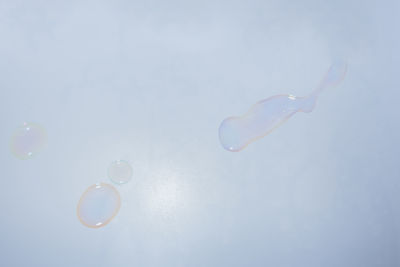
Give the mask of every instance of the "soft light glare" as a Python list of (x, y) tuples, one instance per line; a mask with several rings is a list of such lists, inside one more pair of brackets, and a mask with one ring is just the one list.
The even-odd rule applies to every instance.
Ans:
[(146, 209), (150, 214), (152, 216), (164, 218), (176, 218), (187, 206), (189, 200), (188, 187), (183, 176), (179, 173), (172, 170), (163, 169), (155, 174), (155, 179), (151, 183), (146, 194)]

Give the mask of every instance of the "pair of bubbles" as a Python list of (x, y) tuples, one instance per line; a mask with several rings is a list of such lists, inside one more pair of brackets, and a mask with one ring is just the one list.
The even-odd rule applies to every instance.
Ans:
[[(96, 228), (102, 227), (106, 225), (118, 214), (121, 204), (121, 199), (117, 190), (113, 185), (105, 183), (98, 183), (89, 187), (82, 195), (79, 201), (77, 209), (77, 215), (81, 223), (87, 227)], [(46, 131), (41, 125), (33, 123), (24, 123), (22, 126), (18, 127), (12, 136), (10, 146), (11, 152), (18, 158), (24, 160), (30, 159), (36, 156), (47, 144), (47, 135)], [(127, 161), (121, 160), (116, 160), (109, 165), (108, 170), (108, 177), (114, 184), (121, 185), (129, 182), (132, 178), (133, 171), (131, 166)]]
[[(98, 228), (106, 225), (118, 214), (121, 204), (121, 199), (117, 190), (113, 185), (105, 183), (98, 183), (91, 186), (82, 194), (77, 207), (77, 215), (81, 223), (86, 226), (92, 228)], [(108, 178), (114, 183), (120, 185), (125, 184), (131, 180), (133, 171), (131, 165), (126, 161), (122, 160), (118, 160), (111, 163), (108, 169)]]

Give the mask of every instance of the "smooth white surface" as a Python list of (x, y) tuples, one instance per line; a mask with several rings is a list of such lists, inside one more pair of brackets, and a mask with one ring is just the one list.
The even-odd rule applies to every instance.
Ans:
[[(398, 1), (333, 1), (322, 3), (315, 1), (21, 1), (2, 0), (0, 4), (0, 138), (0, 155), (2, 174), (0, 181), (0, 207), (2, 211), (0, 234), (1, 266), (256, 266), (396, 266), (400, 265), (399, 150), (399, 67)], [(218, 127), (222, 119), (230, 115), (243, 113), (250, 105), (269, 96), (284, 93), (303, 95), (314, 89), (334, 58), (348, 58), (348, 74), (343, 84), (322, 94), (315, 110), (309, 114), (300, 114), (265, 138), (238, 153), (226, 152), (219, 143)], [(107, 181), (107, 168), (112, 161), (122, 158), (132, 163), (134, 176), (129, 183), (118, 187), (123, 203), (118, 216), (106, 227), (94, 230), (84, 227), (76, 217), (76, 206), (82, 193), (91, 184)], [(32, 160), (21, 161), (10, 154), (9, 145), (12, 132), (25, 121), (38, 122), (47, 129), (48, 147)]]

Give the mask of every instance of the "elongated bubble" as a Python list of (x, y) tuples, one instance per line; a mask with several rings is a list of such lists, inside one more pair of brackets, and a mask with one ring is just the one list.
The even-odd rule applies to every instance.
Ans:
[(321, 81), (321, 82), (319, 86), (315, 91), (324, 89), (330, 87), (336, 86), (341, 82), (342, 82), (344, 78), (347, 71), (347, 63), (342, 61), (338, 61), (334, 63), (330, 66), (330, 67), (326, 74)]
[(104, 226), (108, 224), (117, 214), (120, 208), (121, 202), (120, 195), (113, 185), (102, 183), (91, 185), (84, 193), (83, 193), (79, 201), (77, 209), (77, 215), (81, 223), (86, 226), (92, 228), (99, 228)]
[(219, 137), (221, 145), (228, 151), (236, 152), (243, 149), (252, 142), (265, 136), (299, 111), (308, 113), (313, 110), (320, 92), (326, 88), (335, 86), (343, 80), (347, 69), (347, 64), (343, 62), (339, 62), (332, 65), (322, 80), (317, 88), (306, 97), (298, 97), (291, 95), (277, 95), (260, 101), (251, 107), (250, 110), (241, 116), (234, 116), (226, 118), (221, 124), (219, 128)]

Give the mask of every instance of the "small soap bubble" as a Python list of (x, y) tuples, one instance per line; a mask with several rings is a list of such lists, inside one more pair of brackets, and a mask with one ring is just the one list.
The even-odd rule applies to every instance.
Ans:
[(47, 142), (47, 135), (45, 129), (41, 126), (37, 124), (33, 123), (24, 123), (23, 125), (17, 128), (12, 136), (10, 144), (11, 151), (17, 158), (22, 159), (30, 159), (43, 149)]
[(258, 102), (250, 108), (248, 112), (241, 116), (234, 116), (226, 118), (221, 124), (219, 128), (219, 139), (221, 144), (226, 150), (234, 152), (242, 150), (249, 144), (265, 136), (286, 121), (297, 112), (302, 112), (309, 113), (314, 109), (318, 97), (321, 91), (328, 87), (334, 86), (338, 84), (343, 80), (347, 70), (347, 64), (344, 62), (339, 62), (331, 65), (329, 70), (321, 81), (319, 86), (309, 95), (305, 97), (297, 97), (293, 95), (277, 95)]
[(124, 184), (130, 181), (131, 180), (133, 171), (131, 165), (126, 161), (122, 160), (118, 160), (111, 163), (108, 169), (108, 176), (112, 182), (116, 183), (117, 184)]
[(118, 192), (115, 187), (109, 184), (102, 183), (98, 183), (91, 186), (83, 193), (79, 201), (77, 208), (77, 215), (81, 223), (86, 226), (92, 228), (98, 228), (102, 227), (106, 225), (116, 216), (119, 211), (121, 205), (121, 201), (120, 196)]

